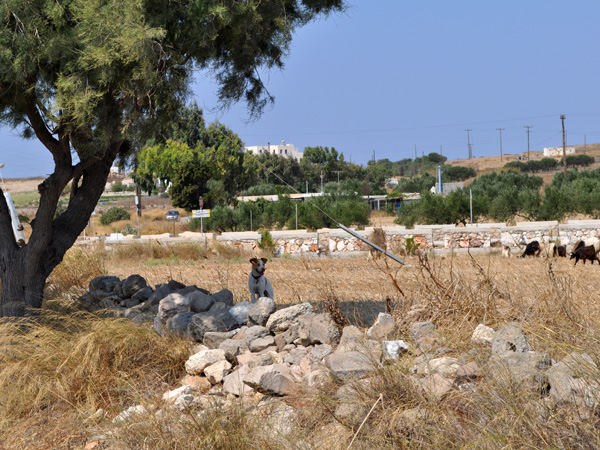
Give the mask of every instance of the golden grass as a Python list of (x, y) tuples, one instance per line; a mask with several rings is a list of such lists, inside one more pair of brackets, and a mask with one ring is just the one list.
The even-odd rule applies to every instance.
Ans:
[[(6, 322), (0, 329), (0, 448), (72, 448), (83, 443), (101, 429), (103, 434), (113, 431), (115, 448), (289, 448), (290, 441), (265, 438), (260, 417), (239, 405), (205, 414), (170, 412), (161, 418), (151, 415), (123, 425), (85, 421), (98, 407), (109, 411), (109, 418), (132, 404), (161, 404), (156, 398), (181, 378), (189, 344), (159, 337), (152, 331), (134, 323), (71, 311), (69, 303), (49, 301), (39, 319), (24, 326)], [(378, 313), (391, 307), (400, 325), (396, 337), (408, 341), (410, 323), (432, 319), (446, 339), (454, 357), (473, 349), (469, 338), (479, 322), (497, 329), (512, 321), (521, 322), (534, 349), (558, 360), (573, 351), (587, 352), (596, 359), (599, 353), (600, 281), (597, 265), (575, 265), (565, 259), (503, 259), (496, 255), (431, 257), (427, 262), (408, 255), (409, 266), (387, 273), (384, 262), (357, 258), (302, 259), (272, 258), (266, 268), (279, 306), (309, 301), (320, 311), (340, 309), (348, 323), (369, 326)], [(598, 448), (600, 441), (599, 415), (563, 405), (555, 406), (523, 388), (488, 378), (478, 382), (475, 391), (455, 391), (442, 399), (430, 398), (421, 391), (408, 372), (415, 355), (409, 354), (397, 363), (380, 366), (370, 382), (357, 384), (355, 402), (368, 411), (376, 404), (351, 448)], [(225, 249), (206, 250), (189, 244), (165, 247), (156, 243), (115, 246), (109, 252), (71, 253), (53, 275), (53, 296), (68, 295), (74, 267), (90, 266), (77, 286), (84, 287), (98, 271), (123, 278), (138, 272), (152, 285), (173, 279), (214, 291), (229, 288), (237, 301), (248, 301), (249, 256), (239, 250), (225, 258)], [(285, 400), (299, 411), (293, 439), (331, 448), (347, 448), (357, 429), (334, 419), (332, 413), (340, 402), (331, 396), (337, 387), (331, 383), (325, 388)], [(401, 294), (390, 280), (395, 279), (405, 295)], [(165, 258), (166, 263), (147, 264)]]

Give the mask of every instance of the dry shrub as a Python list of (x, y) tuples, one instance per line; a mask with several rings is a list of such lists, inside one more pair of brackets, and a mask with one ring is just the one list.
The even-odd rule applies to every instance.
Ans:
[(106, 253), (80, 248), (71, 248), (66, 254), (62, 261), (54, 270), (48, 279), (45, 289), (45, 298), (73, 298), (78, 296), (88, 289), (89, 281), (94, 278), (105, 274)]
[[(42, 413), (48, 409), (74, 410), (84, 414), (91, 414), (99, 407), (113, 413), (153, 395), (153, 390), (161, 387), (162, 383), (173, 384), (183, 373), (184, 364), (189, 355), (189, 342), (172, 337), (163, 338), (150, 328), (125, 319), (102, 318), (92, 314), (80, 312), (64, 313), (67, 309), (64, 304), (51, 302), (35, 319), (27, 321), (6, 321), (0, 325), (0, 353), (3, 363), (0, 367), (0, 417), (4, 418), (3, 427), (15, 420)], [(0, 436), (8, 430), (0, 430)]]
[(203, 243), (186, 242), (182, 243), (170, 244), (159, 241), (149, 241), (147, 242), (137, 242), (129, 244), (122, 244), (114, 245), (112, 255), (117, 261), (122, 262), (175, 259), (189, 261), (197, 261), (201, 259), (205, 259), (211, 254), (210, 249), (205, 248)]

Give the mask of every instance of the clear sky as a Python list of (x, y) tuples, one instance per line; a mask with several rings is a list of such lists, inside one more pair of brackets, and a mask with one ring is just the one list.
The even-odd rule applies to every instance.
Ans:
[[(248, 123), (244, 104), (224, 112), (216, 110), (215, 86), (207, 75), (198, 75), (193, 98), (204, 109), (207, 122), (218, 120), (238, 133), (246, 145), (276, 144), (284, 140), (302, 150), (307, 146), (333, 146), (349, 160), (364, 164), (371, 158), (397, 160), (414, 157), (416, 144), (418, 155), (441, 151), (449, 160), (468, 157), (466, 129), (470, 129), (473, 156), (497, 155), (500, 151), (498, 127), (502, 129), (503, 150), (505, 154), (527, 151), (526, 126), (530, 126), (530, 150), (562, 145), (560, 114), (566, 114), (567, 144), (579, 144), (600, 142), (600, 61), (598, 57), (600, 2), (589, 0), (567, 2), (555, 0), (457, 1), (348, 0), (348, 12), (316, 22), (297, 31), (284, 71), (266, 72), (264, 79), (276, 103), (257, 121)], [(1, 174), (6, 178), (46, 175), (52, 171), (52, 162), (47, 151), (34, 141), (22, 141), (5, 128), (0, 130), (0, 163), (6, 164)]]

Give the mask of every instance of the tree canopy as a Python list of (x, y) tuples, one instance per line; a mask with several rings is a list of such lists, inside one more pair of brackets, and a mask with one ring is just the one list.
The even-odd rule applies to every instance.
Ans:
[[(250, 117), (256, 117), (273, 98), (262, 82), (260, 69), (282, 68), (296, 28), (344, 7), (343, 0), (250, 0), (241, 2), (230, 0), (136, 0), (114, 2), (103, 0), (5, 0), (0, 5), (0, 123), (23, 132), (23, 137), (36, 137), (53, 156), (55, 170), (39, 187), (40, 203), (28, 243), (20, 249), (12, 235), (9, 211), (4, 196), (0, 196), (0, 277), (2, 281), (0, 315), (24, 315), (26, 307), (41, 307), (45, 280), (83, 230), (104, 188), (109, 171), (118, 153), (125, 154), (137, 149), (136, 144), (161, 135), (185, 102), (193, 75), (198, 69), (210, 73), (219, 84), (218, 96), (223, 107), (241, 100), (246, 102)], [(70, 182), (72, 187), (67, 208), (55, 218), (59, 196)]]

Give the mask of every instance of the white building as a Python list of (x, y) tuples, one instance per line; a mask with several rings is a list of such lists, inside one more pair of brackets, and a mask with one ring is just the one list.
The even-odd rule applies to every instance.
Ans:
[[(544, 148), (543, 151), (543, 156), (545, 157), (562, 156), (563, 152), (563, 148), (561, 147), (551, 147), (549, 148)], [(575, 148), (576, 147), (565, 147), (565, 151), (567, 155), (576, 153)]]
[(271, 145), (270, 143), (266, 145), (252, 146), (245, 147), (244, 151), (258, 155), (266, 153), (286, 157), (292, 157), (298, 160), (302, 158), (304, 152), (300, 152), (297, 147), (291, 144), (286, 144), (284, 140), (278, 145)]

